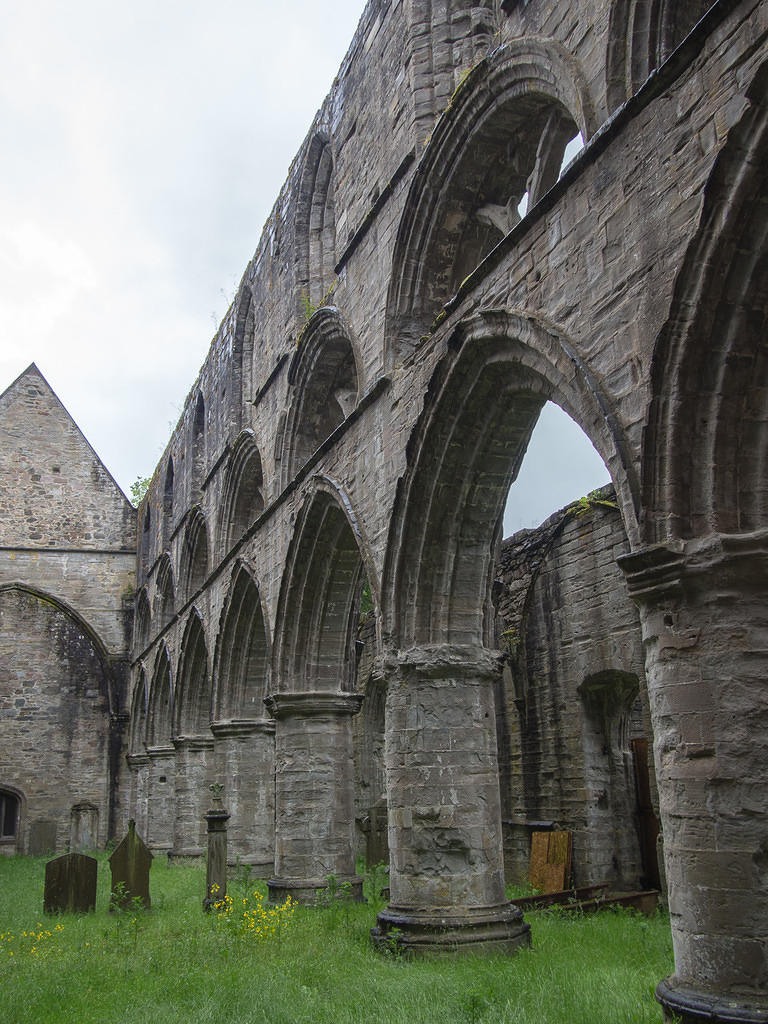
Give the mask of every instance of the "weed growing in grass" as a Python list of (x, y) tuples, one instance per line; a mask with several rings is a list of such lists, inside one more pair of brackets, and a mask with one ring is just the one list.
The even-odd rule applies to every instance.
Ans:
[(53, 931), (43, 926), (42, 922), (37, 922), (35, 929), (23, 930), (16, 934), (10, 931), (0, 932), (0, 955), (10, 958), (29, 956), (35, 957), (53, 951), (57, 948), (56, 943), (50, 940), (58, 938), (58, 933), (64, 930), (62, 924), (55, 924)]
[[(245, 895), (236, 901), (228, 895), (213, 904), (212, 908), (216, 914), (217, 926), (227, 933), (255, 941), (278, 937), (286, 930), (298, 903), (288, 896), (283, 904), (279, 904), (273, 907), (264, 907), (263, 894), (256, 888), (249, 896)], [(212, 897), (219, 890), (216, 884), (212, 888)]]
[(387, 887), (389, 880), (389, 866), (383, 862), (379, 862), (371, 867), (365, 876), (363, 884), (363, 894), (366, 901), (376, 914), (384, 907), (386, 901), (383, 896), (383, 890)]

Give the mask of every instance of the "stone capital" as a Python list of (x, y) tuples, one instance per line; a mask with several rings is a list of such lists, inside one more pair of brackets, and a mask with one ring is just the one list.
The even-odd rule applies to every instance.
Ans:
[(703, 537), (656, 544), (620, 556), (617, 561), (626, 578), (629, 596), (639, 604), (650, 604), (676, 598), (685, 594), (706, 593), (714, 579), (721, 586), (731, 586), (740, 591), (764, 587), (768, 578), (768, 529), (740, 534), (713, 534)]
[(147, 756), (151, 761), (160, 759), (173, 757), (175, 753), (174, 745), (170, 744), (164, 745), (159, 745), (147, 748)]
[(191, 752), (200, 752), (213, 749), (214, 741), (212, 736), (199, 735), (197, 736), (183, 736), (172, 739), (173, 747), (176, 751), (183, 750), (187, 750)]
[(144, 766), (148, 765), (150, 761), (149, 755), (143, 751), (142, 753), (130, 753), (126, 755), (126, 760), (129, 766), (133, 770), (137, 770)]
[(304, 692), (280, 693), (268, 696), (265, 700), (266, 707), (276, 720), (292, 717), (308, 717), (353, 715), (359, 712), (364, 698), (363, 694), (339, 691), (306, 691)]
[(249, 720), (231, 720), (215, 722), (211, 726), (211, 730), (215, 738), (242, 737), (257, 734), (273, 734), (275, 730), (275, 724), (274, 719), (265, 718)]

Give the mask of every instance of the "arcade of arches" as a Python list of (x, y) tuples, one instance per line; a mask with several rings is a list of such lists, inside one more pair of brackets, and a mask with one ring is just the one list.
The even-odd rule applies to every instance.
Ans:
[[(558, 824), (573, 830), (576, 880), (634, 886), (658, 882), (656, 832), (661, 828), (676, 970), (657, 990), (666, 1015), (686, 1021), (768, 1022), (768, 739), (766, 571), (768, 555), (768, 0), (680, 4), (634, 0), (486, 0), (480, 3), (370, 0), (332, 91), (318, 112), (139, 510), (137, 580), (122, 806), (154, 849), (185, 856), (200, 853), (208, 782), (222, 780), (231, 816), (231, 855), (268, 875), (271, 893), (307, 896), (331, 873), (357, 887), (355, 852), (389, 856), (391, 903), (378, 917), (380, 942), (393, 930), (414, 950), (511, 950), (528, 941), (528, 925), (505, 897), (504, 880), (525, 873), (531, 830)], [(609, 470), (611, 488), (502, 543), (501, 515), (542, 407), (552, 400), (583, 429)], [(20, 813), (1, 776), (4, 822)], [(580, 133), (585, 148), (563, 168), (565, 146)]]

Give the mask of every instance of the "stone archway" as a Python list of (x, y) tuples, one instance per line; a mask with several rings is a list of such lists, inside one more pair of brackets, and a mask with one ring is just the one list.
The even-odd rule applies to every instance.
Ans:
[(266, 703), (276, 722), (276, 844), (275, 877), (268, 882), (273, 896), (286, 894), (312, 901), (316, 889), (324, 886), (328, 875), (335, 875), (340, 884), (348, 883), (359, 899), (363, 882), (355, 873), (353, 747), (351, 716), (359, 711), (363, 696), (354, 692), (356, 627), (366, 567), (373, 592), (378, 593), (366, 544), (350, 506), (329, 480), (315, 480), (302, 509), (286, 566), (278, 610), (272, 692)]
[(640, 606), (653, 720), (676, 974), (660, 984), (657, 995), (668, 1013), (688, 1022), (716, 1016), (727, 993), (732, 1021), (764, 1019), (768, 973), (765, 926), (768, 915), (768, 807), (764, 783), (768, 704), (765, 697), (766, 643), (765, 581), (768, 575), (768, 425), (764, 399), (768, 382), (768, 68), (765, 64), (745, 99), (742, 115), (708, 180), (700, 228), (690, 247), (677, 282), (672, 313), (656, 345), (652, 377), (653, 393), (643, 458), (644, 507), (643, 534), (648, 545), (621, 559), (631, 595)]
[(569, 342), (552, 327), (501, 309), (479, 314), (456, 329), (450, 354), (432, 379), (432, 399), (417, 425), (411, 449), (416, 455), (401, 485), (390, 535), (383, 600), (385, 646), (381, 670), (388, 678), (386, 730), (392, 902), (378, 918), (381, 942), (396, 927), (414, 949), (476, 948), (510, 949), (528, 941), (528, 927), (505, 898), (493, 687), (501, 672), (500, 654), (492, 649), (493, 613), (490, 587), (506, 494), (521, 464), (541, 406), (548, 398), (557, 402), (584, 428), (605, 461), (624, 482), (624, 497), (631, 517), (632, 504), (622, 440), (607, 412), (609, 405), (587, 375), (575, 370)]

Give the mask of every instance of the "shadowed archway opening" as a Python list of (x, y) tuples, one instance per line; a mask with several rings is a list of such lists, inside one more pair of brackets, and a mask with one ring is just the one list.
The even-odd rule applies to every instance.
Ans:
[[(358, 624), (365, 577), (363, 552), (368, 548), (348, 503), (327, 480), (317, 480), (301, 511), (284, 572), (284, 586), (279, 600), (272, 691), (266, 703), (275, 718), (276, 783), (276, 836), (275, 877), (268, 882), (274, 899), (287, 893), (301, 900), (314, 900), (317, 881), (333, 874), (359, 898), (363, 881), (355, 874), (354, 761), (352, 718), (360, 709), (362, 696), (356, 693)], [(307, 844), (306, 835), (313, 834), (314, 842)]]
[(211, 719), (211, 691), (208, 653), (202, 621), (197, 610), (192, 608), (183, 637), (174, 705), (175, 713), (175, 724), (174, 735), (179, 737), (198, 735), (208, 730)]
[(241, 565), (235, 572), (224, 612), (218, 647), (214, 704), (214, 721), (263, 719), (265, 712), (263, 701), (267, 694), (267, 680), (269, 661), (269, 645), (259, 589), (254, 579), (246, 567)]
[(201, 588), (207, 577), (209, 569), (209, 551), (207, 527), (205, 517), (199, 507), (192, 511), (185, 533), (182, 554), (182, 574), (184, 599), (188, 600)]
[(566, 148), (573, 139), (589, 140), (597, 125), (587, 83), (569, 55), (557, 44), (538, 39), (524, 39), (503, 45), (472, 69), (457, 90), (449, 107), (439, 120), (411, 186), (396, 241), (388, 300), (386, 335), (390, 362), (400, 362), (417, 346), (443, 308), (478, 265), (555, 184), (562, 171)]
[(219, 526), (221, 541), (221, 553), (225, 554), (243, 535), (264, 509), (264, 484), (261, 457), (252, 433), (245, 430), (234, 444), (230, 459), (220, 513)]
[(338, 428), (356, 407), (360, 394), (360, 375), (357, 357), (346, 326), (335, 307), (324, 307), (314, 314), (300, 340), (300, 346), (289, 368), (288, 380), (291, 387), (291, 405), (288, 411), (281, 454), (283, 487), (288, 484), (325, 440)]

